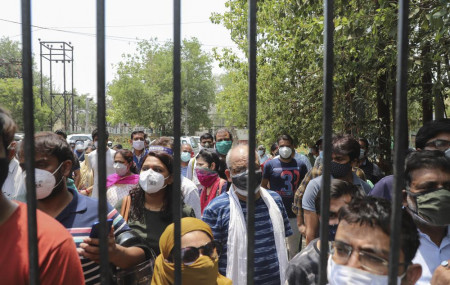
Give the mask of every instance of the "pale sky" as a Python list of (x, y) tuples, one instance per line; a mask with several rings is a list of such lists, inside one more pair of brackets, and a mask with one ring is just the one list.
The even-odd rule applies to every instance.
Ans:
[[(61, 0), (34, 0), (32, 4), (32, 24), (43, 28), (32, 27), (33, 52), (35, 56), (35, 62), (39, 71), (39, 38), (43, 41), (57, 41), (70, 42), (74, 47), (74, 86), (80, 94), (90, 93), (93, 97), (96, 93), (96, 40), (95, 36), (96, 14), (96, 0), (79, 0), (75, 1)], [(137, 0), (123, 1), (113, 0), (106, 3), (106, 81), (110, 82), (114, 77), (115, 73), (114, 65), (121, 61), (122, 54), (135, 52), (137, 39), (147, 39), (155, 37), (162, 42), (173, 37), (173, 2), (169, 0)], [(182, 1), (182, 38), (197, 37), (202, 44), (204, 51), (211, 52), (213, 47), (230, 47), (236, 49), (230, 38), (229, 31), (220, 25), (212, 24), (209, 19), (212, 12), (224, 13), (226, 0), (188, 0)], [(21, 25), (12, 22), (21, 23), (20, 6), (20, 0), (2, 0), (0, 12), (0, 37), (6, 36), (13, 40), (21, 41)], [(58, 88), (62, 90), (63, 69), (61, 63), (53, 65), (53, 75), (54, 81)], [(214, 73), (222, 72), (215, 62)], [(66, 79), (70, 79), (71, 71), (68, 67)], [(48, 69), (43, 69), (45, 75), (49, 76)], [(44, 61), (44, 68), (50, 64)], [(57, 29), (61, 31), (50, 30), (45, 28)], [(70, 90), (71, 86), (66, 87)]]

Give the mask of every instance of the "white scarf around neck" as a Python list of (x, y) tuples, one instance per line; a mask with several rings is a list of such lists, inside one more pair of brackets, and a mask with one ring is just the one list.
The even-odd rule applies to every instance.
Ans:
[[(230, 214), (228, 231), (227, 250), (227, 261), (226, 276), (232, 280), (233, 284), (242, 285), (247, 285), (247, 231), (245, 218), (237, 196), (232, 185), (227, 193), (230, 197)], [(281, 285), (285, 283), (285, 273), (288, 263), (287, 251), (285, 241), (285, 231), (283, 217), (278, 206), (267, 190), (261, 187), (259, 192), (264, 202), (268, 208), (269, 214), (273, 229), (276, 249), (278, 258)]]

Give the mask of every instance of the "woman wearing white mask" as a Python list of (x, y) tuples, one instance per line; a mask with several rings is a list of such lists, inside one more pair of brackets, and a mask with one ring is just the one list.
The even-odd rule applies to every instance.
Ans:
[[(130, 195), (123, 200), (121, 208), (121, 213), (128, 222), (128, 225), (144, 238), (157, 255), (160, 253), (159, 244), (159, 239), (167, 226), (173, 222), (172, 197), (173, 193), (172, 189), (173, 179), (172, 168), (173, 170), (173, 157), (164, 151), (150, 151), (144, 160), (139, 177), (139, 182), (137, 187), (130, 191)], [(182, 210), (182, 217), (195, 217), (194, 211), (183, 203), (183, 200), (181, 196)]]
[(117, 151), (114, 156), (114, 165), (115, 173), (108, 176), (107, 179), (107, 200), (110, 204), (114, 206), (121, 200), (126, 196), (127, 196), (132, 189), (135, 188), (139, 181), (139, 176), (136, 172), (136, 167), (133, 160), (133, 153), (127, 149), (123, 149)]

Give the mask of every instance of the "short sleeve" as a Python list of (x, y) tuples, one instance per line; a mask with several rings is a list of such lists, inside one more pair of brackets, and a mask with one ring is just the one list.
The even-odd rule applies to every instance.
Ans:
[(218, 208), (210, 207), (214, 205), (214, 203), (210, 203), (204, 210), (202, 218), (202, 220), (210, 226), (215, 240), (222, 241), (224, 240), (224, 237), (222, 233), (222, 225), (221, 227), (222, 221), (219, 219), (218, 214)]
[(263, 178), (268, 179), (270, 179), (272, 171), (272, 166), (273, 160), (271, 160), (267, 162), (264, 166), (263, 174)]
[(108, 207), (109, 213), (107, 217), (108, 219), (112, 219), (113, 220), (114, 234), (116, 238), (122, 233), (130, 230), (129, 226), (127, 224), (124, 219), (117, 210), (110, 205), (108, 203)]
[(315, 199), (319, 190), (319, 185), (316, 179), (310, 181), (306, 187), (303, 197), (302, 202), (302, 209), (314, 212), (316, 211), (315, 206)]

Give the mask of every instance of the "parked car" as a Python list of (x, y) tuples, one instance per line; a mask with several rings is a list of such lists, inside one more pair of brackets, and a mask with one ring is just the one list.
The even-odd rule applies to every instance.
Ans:
[(182, 144), (186, 144), (184, 143), (190, 144), (194, 152), (194, 156), (195, 155), (199, 152), (199, 145), (195, 139), (194, 137), (184, 136), (180, 138), (181, 145)]
[(75, 142), (75, 143), (78, 141), (83, 141), (84, 145), (84, 148), (86, 148), (91, 141), (92, 143), (92, 138), (91, 134), (72, 134), (67, 136), (67, 141), (68, 143)]

